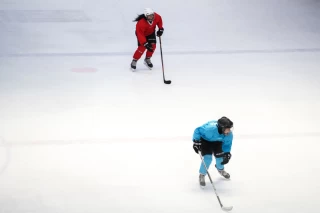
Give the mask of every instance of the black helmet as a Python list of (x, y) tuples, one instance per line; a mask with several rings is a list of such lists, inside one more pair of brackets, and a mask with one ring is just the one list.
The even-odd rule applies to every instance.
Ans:
[(226, 129), (231, 128), (229, 129), (233, 128), (233, 122), (228, 118), (224, 116), (219, 119), (217, 124), (219, 133), (222, 134), (225, 130)]

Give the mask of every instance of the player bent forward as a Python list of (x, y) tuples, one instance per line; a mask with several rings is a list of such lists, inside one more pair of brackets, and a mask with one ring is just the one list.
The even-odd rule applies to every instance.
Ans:
[[(231, 177), (224, 169), (224, 165), (228, 163), (231, 158), (231, 149), (233, 138), (233, 134), (231, 130), (233, 127), (233, 122), (229, 118), (225, 117), (221, 117), (218, 121), (210, 121), (195, 129), (193, 136), (193, 148), (196, 153), (200, 151), (208, 170), (212, 161), (212, 154), (215, 158), (215, 166), (220, 174), (227, 179)], [(199, 182), (201, 186), (205, 186), (205, 182), (206, 170), (202, 162), (201, 163), (199, 174)]]

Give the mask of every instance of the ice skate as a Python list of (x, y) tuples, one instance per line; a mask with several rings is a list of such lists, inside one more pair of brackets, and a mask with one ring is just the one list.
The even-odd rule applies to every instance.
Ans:
[(151, 71), (153, 67), (153, 63), (152, 65), (150, 58), (146, 58), (144, 59), (144, 63)]
[(137, 60), (133, 59), (131, 63), (131, 70), (133, 71), (137, 70), (136, 69)]
[(224, 169), (222, 170), (217, 169), (221, 176), (222, 176), (227, 179), (230, 179), (230, 174), (225, 171)]
[(205, 187), (206, 183), (205, 182), (205, 175), (201, 174), (199, 176), (199, 183), (201, 188)]

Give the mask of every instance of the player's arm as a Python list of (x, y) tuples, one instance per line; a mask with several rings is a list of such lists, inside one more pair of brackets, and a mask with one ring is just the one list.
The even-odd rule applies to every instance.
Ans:
[(142, 22), (139, 21), (136, 25), (136, 32), (139, 43), (143, 45), (147, 42), (146, 38), (144, 34), (143, 26)]
[(158, 37), (162, 36), (164, 30), (163, 25), (162, 17), (159, 15), (158, 14), (159, 19), (157, 23), (158, 28), (157, 35)]
[(233, 136), (230, 132), (230, 136), (229, 134), (228, 137), (225, 138), (222, 148), (224, 152), (231, 152), (232, 143), (233, 139)]
[(231, 148), (232, 146), (233, 136), (231, 132), (226, 138), (225, 136), (225, 141), (224, 139), (222, 149), (224, 153), (222, 165), (227, 164), (231, 158), (232, 154), (231, 156)]
[(194, 140), (198, 140), (198, 141), (203, 137), (204, 137), (206, 133), (206, 129), (202, 126), (199, 127), (198, 127), (194, 130), (193, 139)]

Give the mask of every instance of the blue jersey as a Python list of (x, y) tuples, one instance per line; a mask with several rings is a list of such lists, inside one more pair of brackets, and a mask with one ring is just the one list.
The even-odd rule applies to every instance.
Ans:
[(202, 138), (207, 141), (210, 142), (223, 142), (222, 149), (225, 152), (230, 152), (231, 150), (232, 143), (233, 139), (233, 135), (231, 131), (228, 135), (220, 134), (219, 134), (217, 125), (217, 121), (213, 120), (214, 121), (210, 121), (199, 127), (195, 129), (193, 136), (193, 139), (196, 140), (200, 140), (200, 138)]

